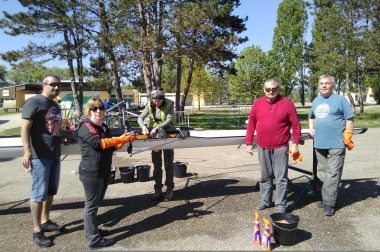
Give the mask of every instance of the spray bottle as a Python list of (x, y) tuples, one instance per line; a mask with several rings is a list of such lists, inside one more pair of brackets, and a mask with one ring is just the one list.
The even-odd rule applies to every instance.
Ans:
[(271, 251), (271, 240), (270, 225), (270, 221), (268, 219), (264, 218), (263, 217), (264, 229), (264, 233), (263, 233), (261, 245), (263, 249), (267, 251)]
[(254, 244), (259, 245), (260, 247), (261, 243), (261, 237), (260, 226), (259, 213), (257, 212), (255, 212), (254, 230)]

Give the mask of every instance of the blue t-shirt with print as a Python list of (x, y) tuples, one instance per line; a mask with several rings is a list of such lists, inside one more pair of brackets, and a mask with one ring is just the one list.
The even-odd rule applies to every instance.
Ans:
[(344, 132), (347, 119), (353, 118), (355, 116), (351, 107), (348, 102), (346, 98), (340, 95), (332, 94), (328, 97), (324, 97), (322, 96), (316, 97), (312, 103), (311, 111), (308, 118), (315, 119), (314, 127), (315, 131), (314, 140), (314, 147), (320, 149), (345, 148), (344, 143)]

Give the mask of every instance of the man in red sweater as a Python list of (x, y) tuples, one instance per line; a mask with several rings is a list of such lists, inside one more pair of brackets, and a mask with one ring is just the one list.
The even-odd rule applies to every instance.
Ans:
[(258, 99), (253, 103), (249, 116), (246, 137), (247, 151), (253, 155), (253, 146), (254, 134), (256, 131), (256, 142), (258, 146), (258, 156), (261, 167), (261, 172), (260, 189), (261, 201), (256, 210), (261, 210), (273, 206), (272, 200), (273, 182), (274, 178), (276, 187), (276, 196), (275, 200), (276, 212), (285, 213), (287, 205), (287, 195), (289, 148), (289, 141), (292, 136), (292, 143), (290, 151), (293, 154), (298, 152), (298, 145), (301, 140), (301, 128), (294, 104), (291, 100), (279, 94), (280, 88), (278, 82), (274, 79), (268, 79), (264, 84), (264, 90), (265, 96)]

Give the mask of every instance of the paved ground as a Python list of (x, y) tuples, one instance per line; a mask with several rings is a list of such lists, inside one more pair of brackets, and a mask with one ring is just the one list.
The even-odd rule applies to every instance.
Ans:
[[(233, 146), (175, 150), (175, 161), (188, 162), (188, 175), (183, 178), (175, 178), (175, 197), (173, 201), (155, 203), (150, 200), (153, 189), (153, 181), (122, 184), (118, 173), (116, 177), (116, 183), (109, 186), (104, 204), (99, 211), (100, 228), (110, 230), (110, 236), (118, 242), (107, 250), (124, 250), (128, 251), (151, 250), (201, 251), (206, 250), (222, 251), (226, 250), (262, 250), (253, 244), (253, 215), (259, 200), (259, 193), (254, 191), (254, 186), (260, 176), (260, 172), (257, 156), (251, 157), (241, 148)], [(380, 129), (369, 129), (367, 133), (354, 137), (355, 150), (348, 152), (338, 201), (339, 207), (334, 217), (325, 217), (320, 209), (315, 206), (316, 197), (304, 196), (298, 206), (292, 213), (300, 217), (295, 246), (280, 246), (272, 241), (273, 250), (315, 251), (340, 250), (345, 251), (378, 250), (380, 246), (380, 212), (378, 196), (379, 192), (380, 162), (377, 157)], [(0, 224), (2, 231), (0, 235), (0, 246), (2, 251), (40, 251), (31, 241), (31, 223), (27, 200), (30, 195), (30, 175), (25, 173), (21, 167), (21, 159), (0, 159)], [(56, 197), (51, 218), (61, 224), (65, 224), (68, 230), (65, 234), (48, 234), (56, 240), (55, 245), (47, 250), (74, 251), (87, 250), (83, 232), (83, 190), (75, 172), (80, 159), (79, 155), (62, 157), (62, 173), (59, 193)], [(142, 153), (130, 158), (123, 153), (119, 153), (114, 156), (114, 165), (118, 167), (130, 165), (150, 164), (150, 153)], [(311, 152), (311, 141), (307, 141), (300, 149), (305, 161), (295, 166), (310, 171), (312, 163)], [(295, 184), (303, 185), (306, 180), (302, 173), (290, 171), (289, 177)], [(288, 199), (291, 204), (298, 192), (290, 189)], [(261, 217), (269, 217), (274, 208), (260, 212)]]

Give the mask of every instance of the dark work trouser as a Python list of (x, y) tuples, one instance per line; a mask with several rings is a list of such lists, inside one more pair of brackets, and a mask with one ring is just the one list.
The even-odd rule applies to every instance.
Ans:
[(167, 189), (173, 189), (174, 187), (174, 173), (173, 166), (174, 154), (174, 150), (172, 149), (167, 149), (169, 150), (164, 150), (152, 151), (152, 161), (154, 166), (153, 175), (155, 181), (155, 185), (154, 186), (155, 190), (161, 190), (163, 186), (162, 181), (163, 172), (162, 167), (162, 153), (163, 151), (164, 159), (164, 164), (166, 176), (165, 184), (167, 187)]
[(106, 190), (108, 186), (108, 178), (96, 178), (81, 176), (80, 179), (83, 185), (84, 189), (85, 197), (84, 220), (84, 228), (85, 236), (88, 242), (89, 246), (93, 245), (97, 242), (102, 238), (98, 230), (97, 215), (98, 209), (101, 203), (104, 198)]

